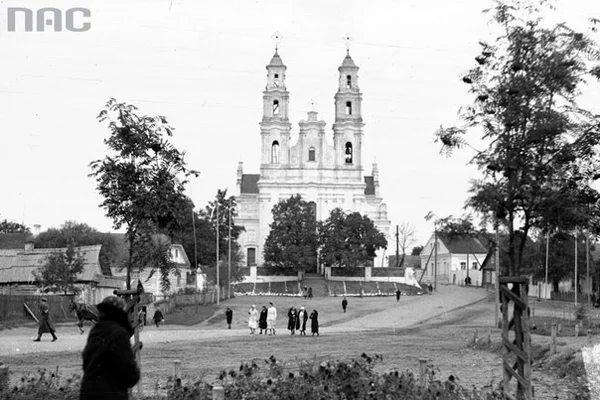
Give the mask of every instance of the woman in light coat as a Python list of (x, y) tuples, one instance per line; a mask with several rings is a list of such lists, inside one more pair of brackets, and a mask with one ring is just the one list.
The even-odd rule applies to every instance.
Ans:
[(248, 326), (250, 329), (250, 334), (254, 334), (256, 330), (258, 327), (259, 314), (257, 309), (256, 309), (255, 305), (252, 305), (248, 313), (249, 315)]

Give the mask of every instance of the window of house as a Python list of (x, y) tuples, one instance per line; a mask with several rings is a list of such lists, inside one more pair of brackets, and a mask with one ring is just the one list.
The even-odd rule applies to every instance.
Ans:
[(181, 275), (177, 275), (177, 286), (180, 286), (181, 284)]
[(312, 146), (309, 150), (308, 157), (308, 161), (315, 161), (315, 148), (313, 147)]
[(466, 270), (467, 263), (465, 262), (461, 262), (460, 265), (462, 270)]
[(347, 142), (345, 146), (345, 163), (348, 164), (352, 164), (353, 160), (352, 159), (352, 144), (353, 143)]
[(473, 262), (472, 265), (472, 269), (478, 269), (478, 264), (477, 262)]
[(256, 264), (256, 249), (254, 248), (248, 248), (247, 251), (247, 266), (255, 266)]
[(352, 115), (352, 102), (348, 101), (346, 103), (346, 114), (348, 115)]
[(271, 154), (271, 163), (278, 163), (279, 144), (278, 141), (273, 141), (272, 145)]
[(315, 202), (312, 201), (308, 203), (309, 208), (313, 216), (316, 218), (317, 214), (317, 206)]
[(278, 115), (279, 113), (279, 101), (277, 100), (273, 100), (273, 115)]
[(347, 75), (346, 80), (346, 84), (347, 88), (351, 88), (352, 80), (352, 79), (351, 75)]

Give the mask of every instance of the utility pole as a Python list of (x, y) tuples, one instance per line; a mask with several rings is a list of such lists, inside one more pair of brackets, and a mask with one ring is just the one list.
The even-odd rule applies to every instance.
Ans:
[(589, 259), (589, 236), (586, 232), (586, 270), (587, 268), (586, 277), (586, 282), (587, 290), (588, 304), (591, 303), (591, 292), (592, 286), (590, 283)]
[(434, 235), (434, 284), (434, 288), (437, 292), (437, 254), (438, 246), (437, 241), (438, 243), (437, 230), (437, 226), (435, 226)]
[(228, 296), (230, 299), (231, 295), (231, 256), (232, 258), (231, 249), (231, 235), (232, 231), (231, 220), (231, 200), (230, 198), (229, 205), (229, 223), (228, 250)]
[(216, 280), (217, 302), (217, 306), (220, 302), (220, 274), (219, 269), (220, 271), (219, 258), (219, 209), (218, 198), (216, 204)]
[(399, 229), (397, 224), (396, 229), (396, 235), (395, 233), (396, 239), (396, 263), (395, 261), (396, 267), (399, 267)]
[(578, 302), (578, 264), (577, 260), (578, 256), (577, 251), (577, 230), (575, 233), (575, 282), (575, 306), (577, 306)]
[(495, 300), (496, 304), (495, 311), (495, 319), (494, 326), (497, 326), (499, 319), (500, 297), (500, 287), (499, 283), (500, 267), (500, 245), (499, 238), (498, 225), (496, 225), (495, 238), (496, 243), (495, 260), (495, 272), (496, 278), (495, 282), (496, 292)]
[(546, 237), (546, 250), (545, 269), (545, 298), (546, 300), (548, 289), (548, 276), (549, 256), (549, 232), (547, 232)]

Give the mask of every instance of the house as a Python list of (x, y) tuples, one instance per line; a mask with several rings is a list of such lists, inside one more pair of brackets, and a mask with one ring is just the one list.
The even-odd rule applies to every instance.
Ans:
[[(420, 275), (422, 281), (429, 283), (436, 281), (442, 284), (464, 285), (467, 277), (471, 278), (471, 285), (477, 286), (481, 286), (484, 280), (484, 274), (482, 270), (483, 263), (488, 254), (488, 249), (483, 245), (479, 239), (473, 236), (453, 236), (439, 233), (433, 234), (424, 247), (420, 254), (421, 268)], [(436, 238), (437, 236), (437, 256), (435, 250)], [(437, 268), (434, 263), (437, 257)]]
[[(416, 255), (410, 255), (406, 254), (408, 255), (404, 255), (404, 259), (403, 264), (402, 259), (403, 255), (400, 255), (398, 261), (398, 267), (402, 263), (402, 265), (400, 268), (404, 269), (407, 267), (415, 269), (419, 269), (421, 267), (421, 263), (420, 256)], [(396, 256), (391, 254), (388, 258), (388, 267), (393, 268), (397, 268), (396, 260)]]
[[(35, 277), (34, 273), (47, 262), (48, 256), (53, 253), (66, 251), (66, 248), (49, 248), (35, 249), (31, 240), (26, 239), (23, 248), (0, 249), (0, 294), (40, 294), (44, 291), (39, 285)], [(80, 297), (89, 303), (98, 303), (106, 296), (112, 294), (115, 289), (124, 288), (124, 280), (117, 278), (105, 276), (102, 272), (99, 260), (101, 245), (75, 247), (76, 251), (83, 256), (85, 260), (83, 270), (77, 277), (76, 287), (81, 290)], [(6, 246), (7, 241), (4, 237), (1, 241)]]

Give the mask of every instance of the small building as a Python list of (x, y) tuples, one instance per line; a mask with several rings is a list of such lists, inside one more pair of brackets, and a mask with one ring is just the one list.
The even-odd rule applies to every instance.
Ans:
[[(465, 280), (469, 277), (473, 286), (482, 286), (484, 279), (482, 268), (484, 260), (488, 254), (488, 249), (483, 245), (479, 239), (473, 236), (453, 236), (439, 233), (430, 237), (420, 254), (421, 267), (421, 271), (417, 271), (417, 275), (422, 276), (422, 282), (432, 283), (435, 279), (439, 284), (465, 285)], [(437, 257), (434, 246), (437, 235)], [(437, 259), (437, 269), (435, 263), (436, 257)]]

